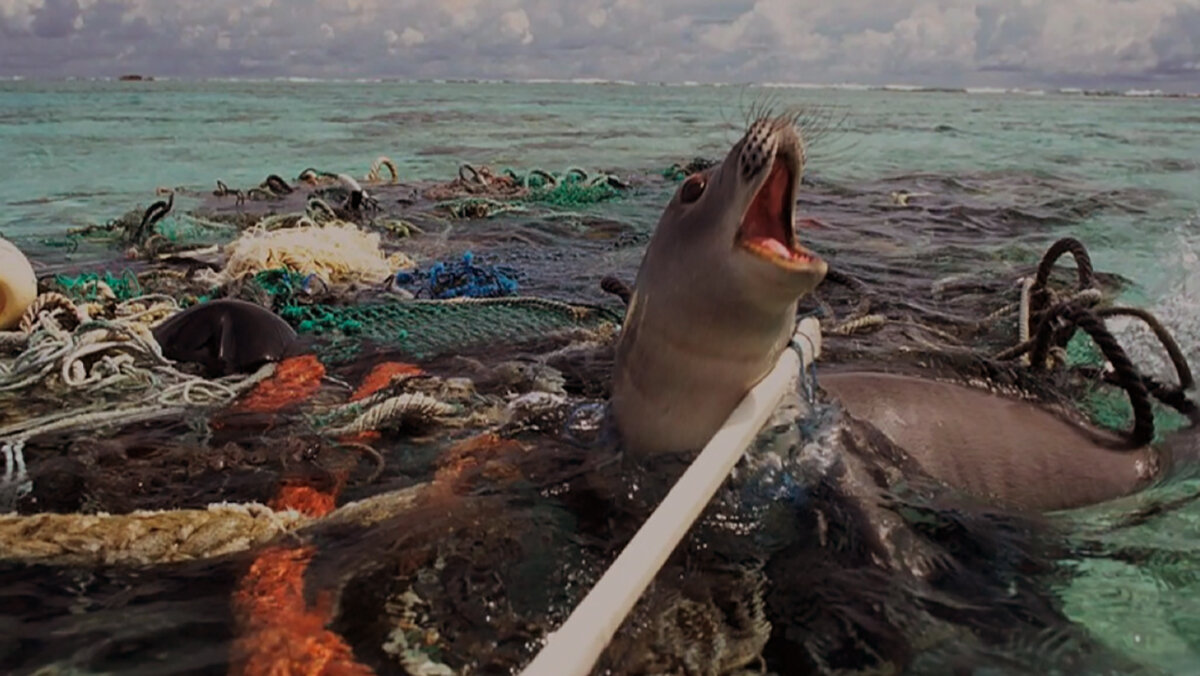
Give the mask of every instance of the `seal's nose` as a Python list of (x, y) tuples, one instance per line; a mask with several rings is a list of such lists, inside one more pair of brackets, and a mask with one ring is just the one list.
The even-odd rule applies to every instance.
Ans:
[(740, 172), (744, 180), (751, 182), (760, 176), (764, 170), (771, 165), (778, 145), (778, 127), (769, 119), (760, 119), (752, 124), (744, 137), (739, 159)]

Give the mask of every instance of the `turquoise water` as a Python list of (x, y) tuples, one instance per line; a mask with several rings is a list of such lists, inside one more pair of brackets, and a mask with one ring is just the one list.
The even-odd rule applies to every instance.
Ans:
[[(255, 185), (271, 172), (292, 179), (309, 165), (362, 177), (379, 154), (396, 161), (402, 180), (449, 180), (462, 162), (559, 170), (576, 165), (631, 174), (653, 172), (696, 156), (717, 157), (727, 149), (755, 101), (808, 107), (816, 118), (807, 171), (810, 177), (869, 192), (878, 180), (893, 179), (880, 195), (925, 178), (981, 179), (971, 197), (995, 206), (1096, 195), (1132, 208), (1096, 209), (1070, 219), (1062, 231), (1085, 241), (1098, 268), (1132, 279), (1131, 299), (1165, 313), (1178, 332), (1200, 336), (1200, 312), (1190, 311), (1197, 218), (1200, 207), (1200, 99), (927, 92), (560, 84), (200, 82), (20, 82), (0, 82), (0, 165), (8, 170), (0, 186), (0, 234), (20, 241), (62, 236), (68, 228), (104, 222), (157, 199), (154, 188), (172, 186), (208, 191), (218, 178), (233, 186)], [(630, 206), (613, 207), (641, 228), (652, 226), (667, 195), (662, 190), (641, 194)], [(836, 228), (838, 213), (821, 215)]]
[[(1072, 235), (1087, 243), (1098, 270), (1121, 274), (1135, 283), (1127, 298), (1161, 315), (1195, 365), (1200, 349), (1200, 233), (1200, 100), (911, 92), (553, 84), (436, 84), (0, 82), (0, 233), (23, 243), (62, 236), (68, 228), (101, 223), (154, 200), (158, 186), (181, 186), (204, 192), (220, 179), (231, 185), (255, 185), (271, 172), (291, 179), (307, 166), (362, 176), (381, 153), (397, 162), (402, 180), (449, 179), (461, 162), (559, 170), (575, 165), (641, 176), (696, 156), (718, 156), (738, 134), (751, 102), (770, 96), (780, 105), (801, 104), (822, 112), (827, 122), (815, 127), (807, 174), (824, 185), (887, 199), (887, 190), (909, 184), (915, 190), (958, 179), (978, 202), (999, 206), (1081, 197), (1126, 208), (1082, 209), (1054, 227), (1055, 236)], [(1087, 561), (1064, 594), (1070, 612), (1115, 648), (1176, 673), (1200, 673), (1200, 571), (1192, 565), (1200, 535), (1200, 508), (1189, 507), (1119, 536), (1121, 546), (1142, 546), (1176, 554), (1168, 577), (1146, 567), (1104, 560)], [(667, 195), (664, 188), (638, 193), (631, 203), (612, 208), (644, 228), (653, 223)], [(1132, 336), (1134, 357), (1151, 350)], [(904, 227), (881, 217), (874, 230)], [(838, 228), (839, 213), (821, 213), (832, 228)], [(1119, 507), (1079, 516), (1086, 523)], [(1182, 483), (1170, 488), (1175, 494), (1195, 487)]]
[(1123, 275), (1145, 270), (1137, 263), (1156, 241), (1192, 219), (1200, 202), (1200, 100), (1065, 95), (969, 94), (961, 93), (559, 84), (510, 84), (74, 82), (0, 82), (0, 159), (8, 174), (0, 186), (0, 232), (11, 237), (50, 234), (115, 216), (135, 203), (151, 200), (155, 186), (211, 187), (219, 177), (231, 185), (258, 181), (272, 171), (292, 178), (308, 165), (362, 175), (376, 156), (384, 153), (397, 162), (404, 180), (451, 177), (460, 162), (559, 168), (577, 164), (628, 171), (653, 170), (690, 157), (723, 153), (753, 101), (768, 97), (782, 105), (799, 104), (821, 109), (837, 128), (814, 141), (808, 173), (848, 184), (901, 174), (1015, 171), (1069, 177), (1111, 189), (1138, 188), (1162, 192), (1149, 211), (1125, 222), (1083, 222), (1078, 228), (1101, 259), (1108, 254)]

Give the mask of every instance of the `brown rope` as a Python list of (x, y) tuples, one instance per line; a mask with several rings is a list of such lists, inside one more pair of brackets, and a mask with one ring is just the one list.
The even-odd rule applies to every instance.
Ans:
[(1076, 261), (1078, 280), (1078, 290), (1084, 290), (1094, 285), (1094, 268), (1087, 250), (1079, 240), (1070, 237), (1066, 237), (1058, 240), (1049, 248), (1042, 258), (1037, 271), (1033, 288), (1034, 293), (1045, 288), (1055, 264), (1065, 253), (1071, 253)]
[(156, 224), (172, 210), (174, 202), (174, 192), (170, 192), (166, 201), (160, 200), (155, 202), (145, 211), (139, 224), (132, 234), (130, 241), (137, 244), (141, 243), (146, 239), (148, 233), (153, 233)]
[(1172, 387), (1147, 376), (1142, 379), (1149, 393), (1163, 403), (1171, 407), (1188, 418), (1193, 425), (1200, 424), (1200, 408), (1186, 396), (1183, 388)]
[(871, 308), (871, 301), (867, 287), (862, 281), (830, 266), (827, 270), (824, 281), (844, 286), (859, 296), (859, 302), (856, 308), (841, 325), (846, 326), (857, 320), (868, 316)]
[(1151, 329), (1166, 351), (1176, 371), (1179, 382), (1179, 390), (1188, 390), (1194, 385), (1194, 378), (1186, 359), (1177, 343), (1166, 328), (1150, 313), (1144, 309), (1131, 307), (1111, 307), (1097, 309), (1093, 311), (1098, 317), (1103, 318), (1114, 316), (1130, 316), (1141, 320)]
[(1031, 348), (1031, 369), (1038, 370), (1043, 369), (1055, 332), (1055, 320), (1061, 318), (1077, 328), (1086, 331), (1113, 367), (1113, 379), (1128, 395), (1134, 414), (1134, 425), (1127, 435), (1132, 448), (1138, 448), (1148, 443), (1154, 438), (1154, 419), (1147, 388), (1142, 377), (1114, 336), (1109, 332), (1100, 318), (1087, 309), (1071, 304), (1059, 304), (1050, 309), (1040, 323)]
[[(1029, 319), (1034, 324), (1040, 323), (1042, 315), (1056, 302), (1055, 293), (1047, 285), (1055, 264), (1065, 253), (1070, 253), (1075, 259), (1078, 279), (1077, 290), (1081, 291), (1095, 287), (1094, 268), (1086, 248), (1078, 239), (1065, 237), (1054, 242), (1042, 257), (1029, 292)], [(1064, 347), (1074, 335), (1075, 327), (1071, 326), (1066, 331), (1058, 332), (1053, 336), (1055, 346)]]
[(600, 283), (601, 289), (608, 293), (615, 295), (627, 306), (632, 295), (632, 289), (623, 281), (612, 275), (607, 275), (602, 278)]
[(285, 195), (295, 191), (288, 185), (286, 181), (276, 174), (270, 174), (260, 186), (268, 189), (277, 194)]
[(263, 505), (217, 505), (209, 508), (160, 511), (142, 511), (119, 515), (54, 514), (18, 515), (0, 515), (0, 558), (57, 565), (148, 565), (209, 558), (243, 550), (268, 542), (284, 533), (292, 532), (310, 521), (297, 512), (276, 512)]

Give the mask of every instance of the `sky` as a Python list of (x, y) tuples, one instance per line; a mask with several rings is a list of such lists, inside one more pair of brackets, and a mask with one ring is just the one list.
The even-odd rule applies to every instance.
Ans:
[(929, 86), (1139, 88), (1200, 92), (1200, 0), (0, 0), (0, 75), (34, 77), (98, 77), (135, 73), (168, 77), (459, 78), (595, 78), (657, 82), (763, 82), (905, 84)]

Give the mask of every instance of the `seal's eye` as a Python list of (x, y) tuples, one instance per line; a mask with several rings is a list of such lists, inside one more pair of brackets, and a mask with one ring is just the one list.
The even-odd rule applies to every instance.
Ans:
[(695, 202), (703, 193), (706, 186), (706, 180), (704, 175), (698, 173), (691, 176), (685, 181), (680, 190), (680, 198), (683, 204), (688, 204)]

